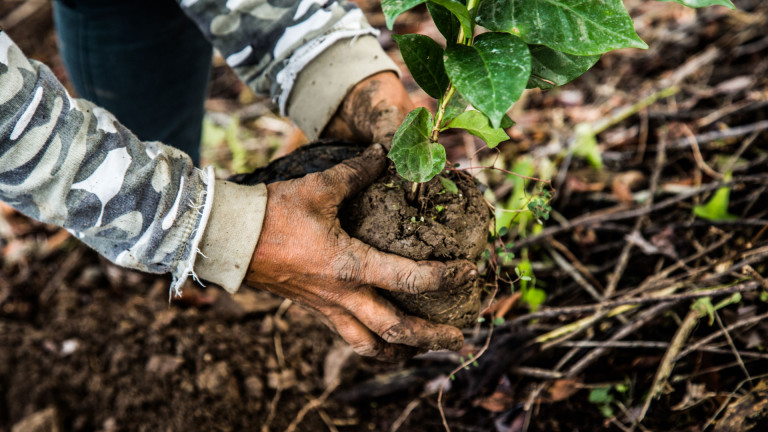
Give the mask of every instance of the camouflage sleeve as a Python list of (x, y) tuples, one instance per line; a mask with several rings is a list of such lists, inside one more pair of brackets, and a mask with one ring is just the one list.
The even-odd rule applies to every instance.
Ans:
[(213, 198), (213, 176), (195, 168), (189, 157), (180, 151), (157, 142), (141, 142), (108, 112), (82, 99), (72, 99), (48, 68), (38, 62), (27, 59), (6, 33), (0, 31), (0, 199), (33, 218), (67, 228), (75, 236), (117, 264), (148, 272), (173, 273), (175, 289), (191, 274), (210, 202)]
[(367, 23), (361, 10), (346, 0), (180, 0), (181, 7), (196, 23), (207, 37), (222, 54), (228, 63), (245, 83), (257, 93), (270, 95), (280, 108), (282, 115), (289, 115), (287, 108), (290, 94), (299, 73), (314, 59), (338, 41), (379, 33)]

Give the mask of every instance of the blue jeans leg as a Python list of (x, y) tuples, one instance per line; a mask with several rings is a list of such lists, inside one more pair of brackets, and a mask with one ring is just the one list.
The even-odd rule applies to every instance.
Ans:
[(212, 59), (212, 47), (192, 21), (185, 16), (174, 0), (55, 0), (54, 13), (61, 54), (70, 77), (79, 96), (89, 100), (111, 111), (119, 121), (131, 130), (142, 140), (151, 141), (158, 140), (187, 152), (198, 165), (204, 106)]

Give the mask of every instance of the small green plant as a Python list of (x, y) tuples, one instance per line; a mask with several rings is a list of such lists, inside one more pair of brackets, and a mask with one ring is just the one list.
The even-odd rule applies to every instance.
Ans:
[[(696, 216), (700, 218), (712, 221), (722, 221), (739, 219), (738, 217), (728, 212), (730, 197), (730, 187), (720, 187), (715, 193), (709, 201), (703, 205), (697, 205), (693, 207), (693, 211)], [(728, 181), (732, 178), (730, 173), (724, 177), (724, 181)]]
[[(404, 60), (415, 80), (427, 94), (437, 99), (437, 111), (434, 115), (425, 108), (417, 108), (409, 114), (394, 136), (389, 158), (393, 160), (400, 175), (411, 182), (418, 183), (429, 181), (446, 167), (446, 151), (438, 141), (441, 132), (451, 128), (463, 129), (485, 141), (491, 149), (508, 138), (504, 129), (514, 124), (505, 114), (527, 88), (548, 89), (565, 84), (581, 75), (593, 66), (603, 53), (620, 48), (648, 48), (636, 33), (631, 18), (621, 0), (582, 1), (568, 0), (382, 0), (382, 7), (389, 29), (400, 14), (424, 2), (436, 26), (447, 41), (446, 49), (427, 36), (412, 34), (395, 36)], [(659, 0), (676, 2), (692, 7), (719, 5), (735, 9), (730, 0)], [(600, 155), (591, 141), (585, 139), (580, 148), (593, 164), (600, 165)], [(478, 31), (477, 27), (483, 27), (486, 31)]]
[(618, 395), (624, 398), (628, 398), (629, 384), (628, 379), (626, 382), (613, 385), (597, 387), (590, 390), (588, 398), (589, 401), (597, 406), (601, 413), (606, 418), (612, 418), (614, 415), (614, 406), (621, 404), (614, 395)]
[(611, 393), (611, 389), (610, 385), (605, 387), (599, 387), (591, 390), (588, 399), (592, 403), (598, 406), (599, 409), (603, 416), (607, 418), (613, 417), (614, 413), (612, 405), (614, 401), (614, 397)]

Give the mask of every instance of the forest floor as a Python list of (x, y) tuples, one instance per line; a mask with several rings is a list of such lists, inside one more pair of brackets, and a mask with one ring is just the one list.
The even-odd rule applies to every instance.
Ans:
[[(695, 11), (670, 3), (627, 0), (627, 6), (649, 50), (622, 50), (605, 55), (592, 70), (569, 85), (550, 91), (527, 91), (509, 114), (518, 123), (508, 130), (511, 140), (488, 152), (472, 136), (447, 136), (448, 159), (477, 176), (487, 187), (485, 194), (507, 232), (495, 241), (481, 264), (488, 290), (482, 322), (467, 330), (462, 352), (432, 352), (395, 365), (358, 357), (311, 312), (278, 297), (244, 287), (233, 297), (216, 287), (187, 286), (183, 297), (168, 302), (169, 278), (123, 270), (106, 262), (63, 230), (37, 223), (2, 205), (0, 215), (0, 431), (35, 431), (33, 425), (49, 422), (66, 431), (148, 430), (377, 431), (639, 431), (768, 430), (768, 114), (768, 4), (760, 0), (735, 0), (737, 12), (718, 7)], [(244, 89), (219, 58), (214, 69), (204, 136), (204, 160), (215, 166), (219, 177), (248, 171), (303, 144), (307, 140), (264, 99)], [(10, 0), (0, 3), (0, 23), (29, 56), (47, 63), (65, 83), (66, 75), (57, 54), (48, 1)], [(551, 218), (538, 225), (522, 207), (547, 184), (504, 174), (503, 169), (548, 180), (555, 191)], [(375, 0), (358, 0), (374, 26), (382, 29), (380, 41), (399, 64), (403, 65)], [(399, 18), (395, 31), (438, 35), (421, 8)], [(417, 104), (435, 107), (403, 69), (403, 79)], [(600, 129), (596, 143), (576, 139), (577, 124)], [(583, 155), (599, 153), (601, 167)], [(515, 268), (533, 279), (519, 281)]]

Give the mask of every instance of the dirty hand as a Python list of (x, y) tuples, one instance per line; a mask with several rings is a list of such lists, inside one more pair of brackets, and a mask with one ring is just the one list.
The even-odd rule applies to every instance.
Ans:
[(394, 72), (381, 72), (360, 82), (351, 90), (342, 103), (335, 115), (326, 127), (323, 136), (362, 142), (382, 144), (386, 149), (390, 148), (393, 135), (408, 113), (415, 108), (402, 83)]
[(323, 172), (310, 174), (302, 178), (269, 184), (267, 207), (263, 228), (246, 275), (245, 284), (277, 294), (319, 311), (336, 331), (361, 355), (377, 357), (384, 360), (395, 360), (412, 356), (421, 350), (438, 349), (459, 349), (463, 343), (462, 333), (455, 327), (435, 324), (403, 313), (377, 293), (376, 288), (413, 293), (417, 293), (457, 287), (476, 276), (476, 267), (468, 261), (456, 261), (445, 263), (426, 261), (418, 262), (379, 251), (345, 234), (337, 217), (339, 206), (345, 198), (353, 196), (376, 179), (385, 166), (382, 146), (374, 145), (358, 156)]

